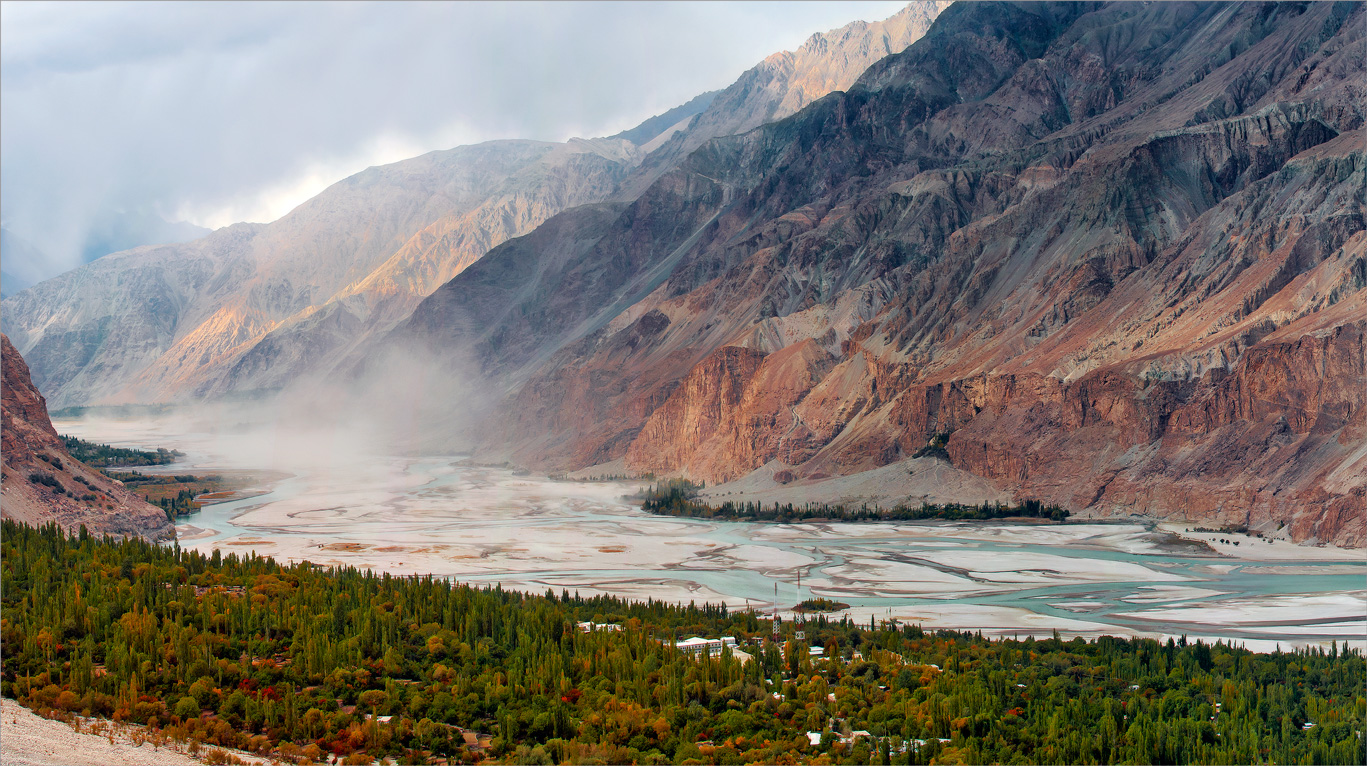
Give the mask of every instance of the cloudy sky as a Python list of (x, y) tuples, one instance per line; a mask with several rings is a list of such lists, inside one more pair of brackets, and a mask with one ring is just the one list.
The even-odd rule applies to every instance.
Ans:
[(350, 173), (432, 150), (497, 138), (563, 139), (613, 134), (708, 90), (721, 88), (770, 53), (796, 47), (811, 34), (861, 19), (885, 19), (905, 2), (534, 3), (74, 3), (2, 2), (0, 11), (0, 223), (45, 254), (45, 263), (5, 262), (5, 271), (33, 280), (75, 267), (95, 232), (164, 219), (215, 228), (239, 221), (270, 221)]

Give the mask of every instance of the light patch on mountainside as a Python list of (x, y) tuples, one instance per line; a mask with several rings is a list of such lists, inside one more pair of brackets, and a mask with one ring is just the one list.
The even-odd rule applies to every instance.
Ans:
[(741, 75), (738, 80), (713, 98), (706, 109), (686, 123), (675, 126), (646, 147), (652, 152), (626, 189), (624, 196), (631, 198), (643, 191), (647, 186), (711, 138), (742, 133), (794, 114), (810, 103), (834, 91), (847, 90), (874, 62), (903, 50), (923, 36), (941, 12), (951, 4), (952, 0), (914, 0), (898, 13), (880, 22), (856, 21), (832, 31), (813, 34), (798, 50), (777, 52)]

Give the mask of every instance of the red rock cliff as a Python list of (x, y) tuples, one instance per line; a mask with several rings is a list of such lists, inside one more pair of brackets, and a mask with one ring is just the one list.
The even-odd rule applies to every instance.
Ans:
[(91, 533), (136, 536), (158, 541), (175, 539), (174, 528), (162, 510), (144, 501), (116, 482), (69, 456), (49, 419), (44, 398), (32, 384), (28, 367), (7, 336), (0, 335), (3, 389), (0, 393), (0, 418), (3, 428), (3, 455), (0, 511), (6, 517), (36, 525), (54, 521), (70, 532), (85, 526)]

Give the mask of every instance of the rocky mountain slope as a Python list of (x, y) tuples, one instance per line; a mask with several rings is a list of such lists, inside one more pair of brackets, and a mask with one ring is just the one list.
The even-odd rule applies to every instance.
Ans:
[(336, 184), (271, 225), (237, 224), (190, 243), (138, 249), (111, 255), (4, 300), (3, 325), (33, 364), (35, 381), (57, 406), (103, 402), (162, 401), (240, 390), (273, 389), (407, 315), (416, 303), (495, 244), (530, 230), (557, 211), (607, 197), (640, 158), (640, 150), (628, 141), (599, 139), (564, 142), (500, 141), (439, 152), (363, 172)]
[(721, 91), (709, 91), (693, 98), (689, 102), (647, 119), (635, 127), (610, 136), (609, 138), (626, 140), (638, 146), (657, 145), (672, 136), (674, 132), (691, 122), (693, 117), (705, 111)]
[[(611, 198), (628, 199), (708, 137), (750, 129), (765, 120), (785, 115), (834, 88), (848, 85), (871, 61), (904, 47), (921, 34), (944, 3), (918, 1), (886, 22), (857, 23), (812, 39), (796, 53), (776, 53), (721, 94), (708, 93), (611, 138), (565, 142), (499, 141), (441, 152), (363, 172), (332, 187), (269, 226), (240, 224), (183, 245), (143, 248), (110, 256), (3, 301), (3, 326), (33, 365), (35, 381), (57, 405), (165, 401), (272, 392), (301, 380), (319, 381), (408, 316), (417, 303), (496, 245), (529, 232), (558, 212)], [(643, 157), (654, 151), (649, 168), (638, 167)]]
[(531, 465), (572, 469), (619, 459), (634, 468), (726, 481), (763, 466), (788, 470), (798, 483), (892, 464), (944, 433), (950, 461), (1021, 497), (1039, 498), (1093, 516), (1140, 514), (1279, 530), (1297, 540), (1363, 545), (1367, 480), (1367, 369), (1367, 231), (1364, 226), (1364, 7), (1349, 3), (1220, 4), (970, 3), (947, 8), (920, 42), (871, 66), (852, 87), (745, 135), (709, 140), (629, 202), (570, 210), (491, 252), (424, 301), (386, 344), (468, 360), (508, 398), (490, 423), (485, 445)]
[(795, 51), (783, 51), (770, 56), (740, 76), (735, 83), (714, 96), (696, 117), (688, 116), (644, 146), (651, 152), (625, 187), (623, 197), (633, 199), (661, 174), (668, 171), (708, 140), (721, 136), (737, 135), (791, 115), (830, 92), (848, 89), (870, 65), (891, 54), (900, 52), (923, 35), (941, 11), (950, 5), (950, 0), (913, 0), (903, 10), (883, 21), (870, 22), (858, 21), (828, 32), (814, 34)]
[(144, 537), (157, 541), (175, 539), (174, 528), (163, 511), (125, 489), (122, 485), (70, 457), (50, 422), (45, 401), (32, 384), (27, 365), (6, 336), (0, 335), (0, 361), (3, 367), (3, 388), (0, 394), (0, 417), (3, 421), (3, 452), (0, 456), (0, 498), (0, 511), (4, 516), (36, 525), (55, 521), (70, 532), (84, 526), (92, 533)]

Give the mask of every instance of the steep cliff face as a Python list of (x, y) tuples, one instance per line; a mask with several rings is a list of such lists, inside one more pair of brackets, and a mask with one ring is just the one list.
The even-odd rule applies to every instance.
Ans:
[(720, 349), (695, 366), (665, 402), (652, 413), (628, 454), (628, 460), (633, 464), (664, 472), (680, 470), (698, 463), (710, 462), (715, 450), (741, 410), (747, 389), (762, 366), (765, 354), (748, 349), (729, 346)]
[(18, 456), (61, 446), (61, 442), (49, 419), (44, 398), (33, 386), (27, 365), (5, 336), (0, 335), (0, 347), (3, 351), (4, 412), (3, 451), (6, 456)]
[(3, 420), (3, 451), (0, 461), (2, 503), (0, 509), (5, 517), (36, 525), (55, 521), (68, 531), (77, 531), (83, 524), (91, 533), (138, 536), (157, 541), (175, 539), (174, 527), (161, 509), (152, 506), (102, 474), (73, 459), (65, 449), (49, 419), (44, 398), (32, 384), (28, 366), (6, 336), (0, 334), (0, 360), (3, 364), (3, 393), (0, 397), (0, 416)]
[[(984, 399), (984, 413), (970, 419), (950, 437), (948, 449), (955, 466), (1013, 484), (1020, 495), (1040, 498), (1105, 515), (1126, 515), (1139, 508), (1154, 516), (1206, 520), (1219, 525), (1245, 525), (1271, 532), (1287, 526), (1295, 539), (1363, 546), (1364, 472), (1367, 468), (1365, 408), (1363, 382), (1364, 322), (1357, 320), (1320, 333), (1256, 345), (1230, 370), (1192, 381), (1148, 384), (1122, 375), (1092, 373), (1069, 385), (1052, 380), (1030, 381), (1046, 390), (1045, 395), (1022, 400), (1011, 396)], [(1354, 308), (1361, 317), (1367, 304), (1359, 300)]]
[(775, 459), (791, 465), (804, 463), (815, 445), (811, 432), (798, 416), (794, 408), (829, 371), (834, 358), (810, 338), (771, 354), (736, 346), (724, 346), (695, 366), (659, 408), (654, 410), (626, 453), (627, 464), (653, 472), (682, 474), (723, 481), (734, 479)]
[[(1087, 515), (1141, 514), (1288, 529), (1295, 539), (1364, 544), (1363, 326), (1367, 296), (1364, 220), (1363, 7), (1352, 4), (974, 4), (950, 6), (918, 43), (875, 64), (849, 89), (745, 135), (708, 141), (627, 205), (564, 214), (524, 242), (508, 242), (436, 292), (393, 338), (432, 351), (467, 347), (510, 396), (487, 442), (529, 463), (566, 469), (623, 457), (629, 466), (722, 481), (778, 458), (799, 480), (870, 469), (903, 459), (937, 433), (948, 433), (951, 459), (1017, 495), (1055, 501)], [(551, 229), (575, 232), (562, 243)]]

